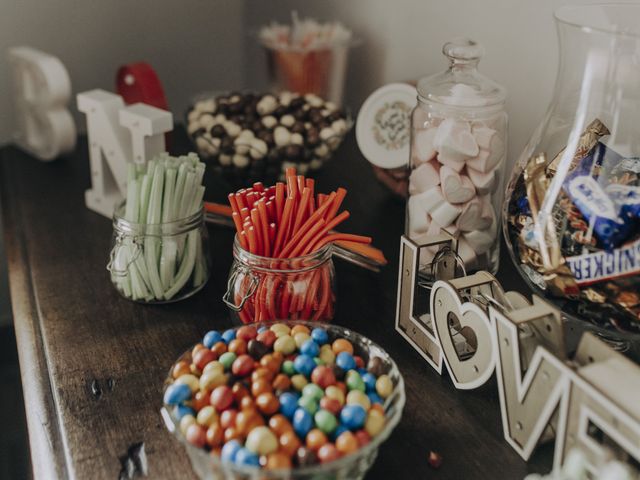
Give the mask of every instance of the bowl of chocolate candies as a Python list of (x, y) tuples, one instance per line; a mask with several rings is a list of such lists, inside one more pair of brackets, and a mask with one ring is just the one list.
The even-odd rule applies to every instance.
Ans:
[(226, 94), (202, 94), (194, 101), (186, 116), (187, 132), (200, 156), (208, 165), (208, 169), (218, 173), (234, 189), (258, 181), (274, 182), (282, 178), (287, 168), (294, 167), (303, 175), (310, 175), (321, 168), (333, 155), (352, 125), (350, 117), (332, 102), (328, 102), (313, 94), (302, 95), (286, 91), (278, 94), (262, 94), (233, 92)]
[(190, 351), (182, 355), (172, 367), (165, 384), (162, 414), (168, 428), (186, 450), (196, 474), (202, 479), (362, 479), (375, 460), (379, 447), (389, 436), (400, 420), (405, 402), (404, 382), (396, 364), (384, 350), (364, 336), (337, 325), (318, 326), (317, 322), (291, 321), (248, 325), (224, 331), (211, 331)]

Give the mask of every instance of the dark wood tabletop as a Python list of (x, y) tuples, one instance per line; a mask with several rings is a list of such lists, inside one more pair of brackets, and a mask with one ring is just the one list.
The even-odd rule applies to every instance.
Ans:
[[(145, 306), (122, 299), (111, 284), (106, 268), (112, 231), (111, 221), (84, 207), (84, 192), (89, 186), (89, 165), (86, 138), (81, 138), (74, 153), (50, 163), (40, 162), (11, 146), (0, 149), (0, 190), (12, 302), (35, 478), (117, 479), (121, 468), (121, 459), (133, 445), (144, 441), (150, 478), (195, 478), (184, 450), (166, 430), (160, 415), (163, 381), (172, 362), (211, 329), (223, 329), (233, 325), (222, 299), (231, 262), (232, 230), (209, 225), (213, 272), (207, 286), (192, 298), (169, 305)], [(331, 190), (343, 185), (349, 192), (344, 206), (353, 214), (343, 229), (372, 236), (389, 260), (389, 265), (377, 274), (336, 260), (338, 300), (335, 322), (362, 333), (383, 346), (397, 362), (405, 378), (407, 402), (401, 422), (382, 448), (367, 478), (520, 479), (530, 472), (550, 469), (551, 447), (542, 447), (527, 464), (504, 442), (495, 380), (476, 391), (456, 391), (447, 376), (439, 377), (394, 329), (399, 242), (404, 226), (404, 205), (375, 180), (373, 172), (358, 151), (352, 134), (317, 178), (318, 190)], [(504, 251), (498, 277), (510, 289), (527, 291)], [(437, 451), (443, 456), (443, 465), (437, 470), (428, 465), (428, 452)], [(172, 144), (179, 153), (189, 148), (183, 134), (175, 132)], [(208, 187), (207, 198), (221, 200), (226, 192), (215, 183)]]

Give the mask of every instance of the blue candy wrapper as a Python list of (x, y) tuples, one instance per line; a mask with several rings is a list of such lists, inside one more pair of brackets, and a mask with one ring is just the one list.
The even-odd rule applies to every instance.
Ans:
[(603, 143), (599, 141), (589, 154), (583, 158), (573, 171), (568, 175), (563, 185), (564, 191), (589, 223), (589, 228), (598, 240), (599, 245), (608, 250), (615, 248), (631, 237), (638, 230), (640, 214), (640, 187), (638, 183), (640, 168), (640, 158), (624, 157)]

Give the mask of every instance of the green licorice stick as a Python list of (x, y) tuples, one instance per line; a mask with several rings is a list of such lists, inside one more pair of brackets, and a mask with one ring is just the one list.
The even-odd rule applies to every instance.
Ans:
[[(175, 257), (176, 249), (174, 237), (168, 236), (163, 238), (162, 247), (159, 264), (160, 272), (160, 279), (164, 289), (169, 288), (169, 284), (172, 280), (175, 267)], [(175, 168), (168, 168), (165, 173), (165, 177), (164, 194), (162, 212), (162, 222), (166, 223), (174, 220), (172, 213), (173, 212), (174, 192), (176, 176), (177, 173)]]
[[(144, 251), (148, 276), (155, 298), (161, 300), (164, 292), (158, 271), (159, 261), (158, 254), (160, 239), (156, 236), (146, 236)], [(155, 165), (154, 174), (147, 214), (147, 228), (149, 228), (149, 224), (154, 225), (158, 224), (161, 220), (161, 202), (164, 179), (164, 167), (161, 165)], [(162, 232), (150, 232), (157, 234)]]
[(164, 292), (164, 299), (169, 300), (174, 296), (182, 289), (189, 279), (193, 270), (194, 264), (199, 233), (198, 231), (191, 231), (188, 235), (187, 240), (186, 255), (180, 266), (178, 273), (172, 285), (168, 290)]
[(144, 174), (142, 178), (139, 197), (139, 210), (138, 223), (146, 223), (150, 190), (152, 179), (148, 174)]
[(176, 185), (174, 195), (174, 200), (172, 208), (173, 210), (173, 218), (177, 219), (179, 215), (179, 203), (183, 196), (188, 166), (186, 162), (181, 162), (179, 167), (176, 181)]

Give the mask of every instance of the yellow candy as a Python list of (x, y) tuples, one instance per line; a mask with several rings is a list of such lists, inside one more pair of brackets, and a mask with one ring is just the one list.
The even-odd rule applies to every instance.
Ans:
[(290, 329), (287, 325), (279, 323), (271, 326), (270, 330), (274, 332), (279, 339), (282, 336), (287, 335), (290, 333)]
[(331, 365), (335, 363), (335, 354), (329, 344), (324, 344), (320, 349), (319, 358), (323, 361), (325, 365)]
[(197, 415), (196, 419), (197, 423), (203, 426), (209, 427), (210, 426), (218, 421), (218, 415), (214, 407), (210, 405), (207, 405), (200, 410)]
[(365, 430), (372, 438), (378, 434), (384, 428), (385, 422), (385, 418), (383, 414), (379, 411), (374, 409), (369, 411), (365, 425)]
[(325, 395), (329, 398), (333, 399), (338, 400), (341, 406), (344, 405), (345, 401), (345, 396), (342, 390), (336, 386), (333, 385), (328, 387), (325, 390)]
[(199, 379), (195, 375), (191, 374), (184, 374), (176, 379), (175, 383), (180, 384), (186, 384), (190, 389), (192, 393), (198, 392), (199, 388)]
[(296, 325), (291, 328), (291, 332), (290, 334), (295, 337), (296, 334), (300, 332), (305, 333), (308, 335), (311, 333), (309, 328), (304, 325)]
[(268, 455), (276, 451), (279, 445), (276, 435), (266, 426), (257, 426), (250, 431), (245, 444), (247, 449), (259, 455)]
[(286, 355), (292, 354), (296, 349), (296, 344), (294, 339), (288, 334), (283, 334), (285, 335), (279, 337), (275, 342), (273, 347), (275, 352), (280, 352)]
[(376, 391), (381, 398), (386, 399), (392, 393), (393, 389), (393, 384), (389, 376), (385, 374), (379, 377), (376, 382)]
[(196, 418), (192, 415), (184, 415), (180, 421), (179, 426), (180, 430), (184, 436), (185, 435), (186, 435), (187, 430), (191, 425), (196, 424)]
[(308, 382), (305, 376), (300, 374), (296, 374), (291, 377), (291, 382), (294, 388), (298, 391), (302, 391), (302, 389), (306, 386)]
[(200, 390), (207, 391), (212, 390), (217, 387), (223, 385), (227, 383), (227, 379), (226, 375), (222, 372), (215, 371), (211, 372), (204, 373), (200, 379), (199, 384)]
[(346, 400), (347, 405), (359, 405), (363, 407), (367, 411), (370, 409), (371, 405), (370, 399), (368, 397), (364, 392), (357, 390), (353, 390), (348, 393)]
[(204, 374), (217, 372), (222, 373), (224, 373), (224, 366), (218, 361), (212, 361), (205, 366), (202, 373)]
[(308, 340), (311, 338), (309, 334), (305, 332), (299, 332), (295, 333), (293, 338), (294, 338), (296, 345), (298, 349)]

